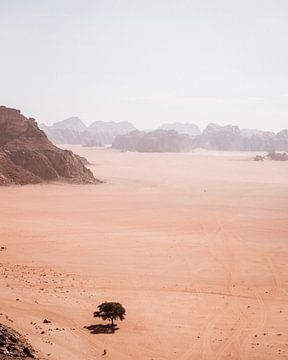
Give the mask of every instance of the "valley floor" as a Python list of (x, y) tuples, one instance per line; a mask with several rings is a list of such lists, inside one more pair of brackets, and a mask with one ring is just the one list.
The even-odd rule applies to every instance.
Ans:
[[(54, 184), (0, 188), (0, 245), (8, 248), (0, 252), (0, 322), (8, 325), (27, 336), (42, 358), (54, 360), (93, 360), (103, 358), (117, 360), (223, 360), (261, 360), (288, 359), (288, 164), (272, 161), (252, 162), (254, 154), (201, 152), (174, 154), (158, 154), (124, 153), (108, 149), (70, 147), (73, 151), (88, 158), (95, 176), (107, 182), (100, 185), (84, 185)], [(93, 315), (99, 303), (106, 301), (120, 301), (127, 310), (127, 320), (118, 323), (119, 329), (113, 334), (104, 334), (103, 328), (95, 326), (94, 335), (85, 326), (101, 324)], [(48, 324), (42, 324), (45, 318), (52, 321)], [(108, 354), (102, 356), (105, 348)]]

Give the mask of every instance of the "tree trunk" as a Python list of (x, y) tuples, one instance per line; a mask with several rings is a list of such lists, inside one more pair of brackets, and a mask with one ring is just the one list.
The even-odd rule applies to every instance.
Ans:
[(111, 318), (111, 325), (114, 326), (114, 320), (115, 319)]

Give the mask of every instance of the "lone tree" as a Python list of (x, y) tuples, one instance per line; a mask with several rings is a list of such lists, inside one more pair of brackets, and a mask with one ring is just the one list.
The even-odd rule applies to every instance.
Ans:
[(94, 317), (98, 317), (104, 319), (102, 320), (107, 320), (108, 318), (111, 322), (111, 326), (114, 326), (114, 320), (120, 319), (121, 321), (125, 319), (126, 311), (124, 307), (119, 303), (115, 302), (104, 302), (98, 306), (99, 310), (95, 312), (94, 313)]

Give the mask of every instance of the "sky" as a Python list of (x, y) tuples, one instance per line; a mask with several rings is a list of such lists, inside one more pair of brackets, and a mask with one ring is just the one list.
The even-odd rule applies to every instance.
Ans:
[(288, 0), (107, 0), (51, 0), (47, 1), (31, 0), (0, 0), (0, 104), (20, 109), (24, 115), (34, 117), (41, 123), (51, 124), (71, 116), (79, 116), (87, 125), (97, 120), (110, 121), (129, 121), (141, 129), (155, 128), (166, 122), (192, 122), (203, 128), (209, 123), (235, 124), (243, 128), (257, 128), (276, 131), (288, 127)]

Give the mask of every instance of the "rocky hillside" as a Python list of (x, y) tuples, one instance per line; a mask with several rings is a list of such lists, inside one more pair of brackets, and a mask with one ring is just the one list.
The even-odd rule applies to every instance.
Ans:
[(38, 359), (33, 348), (24, 337), (14, 330), (9, 327), (0, 324), (0, 360), (9, 360), (13, 359), (16, 360)]
[(128, 122), (111, 122), (97, 121), (93, 123), (88, 127), (77, 117), (72, 117), (65, 120), (55, 123), (51, 126), (47, 126), (43, 124), (38, 125), (47, 135), (50, 140), (55, 144), (80, 144), (84, 146), (102, 146), (106, 144), (112, 144), (116, 136), (126, 134), (136, 129), (134, 126)]
[(19, 184), (23, 185), (26, 184), (39, 183), (45, 181), (54, 181), (59, 180), (82, 184), (90, 184), (99, 182), (94, 177), (91, 171), (85, 167), (80, 158), (71, 151), (59, 149), (50, 142), (44, 132), (39, 129), (36, 122), (33, 118), (27, 118), (21, 114), (19, 110), (4, 107), (0, 105), (0, 185)]

